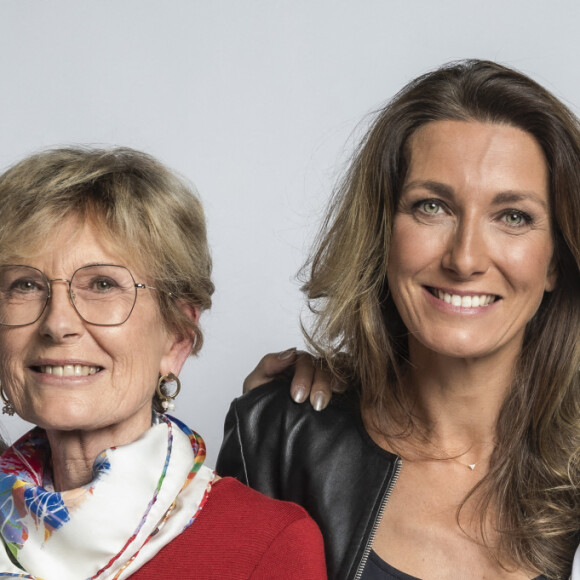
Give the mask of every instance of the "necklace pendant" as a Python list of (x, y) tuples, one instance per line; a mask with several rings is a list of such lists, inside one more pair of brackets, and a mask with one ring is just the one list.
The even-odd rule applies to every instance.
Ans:
[(472, 464), (467, 464), (467, 466), (469, 469), (473, 471), (475, 469), (476, 465), (476, 463)]

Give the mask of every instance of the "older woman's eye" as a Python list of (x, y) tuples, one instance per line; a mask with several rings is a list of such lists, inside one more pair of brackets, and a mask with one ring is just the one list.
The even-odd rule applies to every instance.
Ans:
[(119, 286), (113, 279), (107, 278), (99, 278), (93, 280), (89, 287), (90, 290), (97, 293), (105, 293), (109, 292), (114, 289), (118, 288)]
[(9, 289), (10, 293), (17, 293), (21, 294), (25, 293), (27, 294), (42, 291), (42, 288), (39, 287), (39, 284), (32, 280), (24, 279), (20, 279), (15, 281), (11, 284)]

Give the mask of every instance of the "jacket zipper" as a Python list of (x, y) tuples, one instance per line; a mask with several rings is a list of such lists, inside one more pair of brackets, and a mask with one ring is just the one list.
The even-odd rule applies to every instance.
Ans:
[(387, 504), (395, 484), (396, 484), (402, 465), (402, 460), (398, 457), (395, 462), (395, 472), (387, 489), (382, 499), (381, 504), (370, 533), (360, 562), (353, 580), (360, 580), (371, 550), (375, 535)]

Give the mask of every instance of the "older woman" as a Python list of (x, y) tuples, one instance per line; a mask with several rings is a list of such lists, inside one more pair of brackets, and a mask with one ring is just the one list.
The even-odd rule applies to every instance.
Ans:
[[(217, 468), (274, 497), (290, 499), (304, 505), (319, 524), (325, 538), (330, 578), (423, 579), (474, 578), (515, 579), (568, 577), (580, 529), (580, 378), (580, 130), (578, 120), (561, 102), (528, 77), (492, 62), (470, 61), (450, 64), (412, 81), (378, 115), (362, 143), (335, 198), (313, 257), (305, 289), (316, 316), (310, 342), (348, 389), (320, 413), (291, 403), (286, 382), (254, 391), (233, 403)], [(286, 364), (271, 357), (262, 363), (261, 372)]]
[(25, 159), (0, 176), (0, 378), (4, 413), (17, 414), (38, 426), (9, 448), (0, 459), (0, 532), (4, 544), (0, 552), (0, 576), (60, 580), (95, 578), (325, 578), (322, 542), (315, 525), (301, 508), (266, 498), (228, 478), (220, 479), (204, 463), (205, 447), (202, 438), (178, 420), (164, 414), (180, 391), (179, 372), (188, 356), (199, 351), (203, 340), (198, 324), (200, 312), (211, 305), (210, 259), (201, 204), (187, 185), (150, 156), (128, 149), (105, 150), (72, 148), (49, 151)]

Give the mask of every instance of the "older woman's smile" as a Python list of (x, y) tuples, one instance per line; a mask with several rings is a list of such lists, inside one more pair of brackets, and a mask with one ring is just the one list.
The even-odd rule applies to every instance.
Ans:
[(34, 365), (30, 367), (34, 372), (53, 375), (63, 377), (73, 377), (93, 375), (102, 370), (102, 367), (93, 365), (77, 364), (64, 364), (60, 365), (56, 364), (46, 365)]

